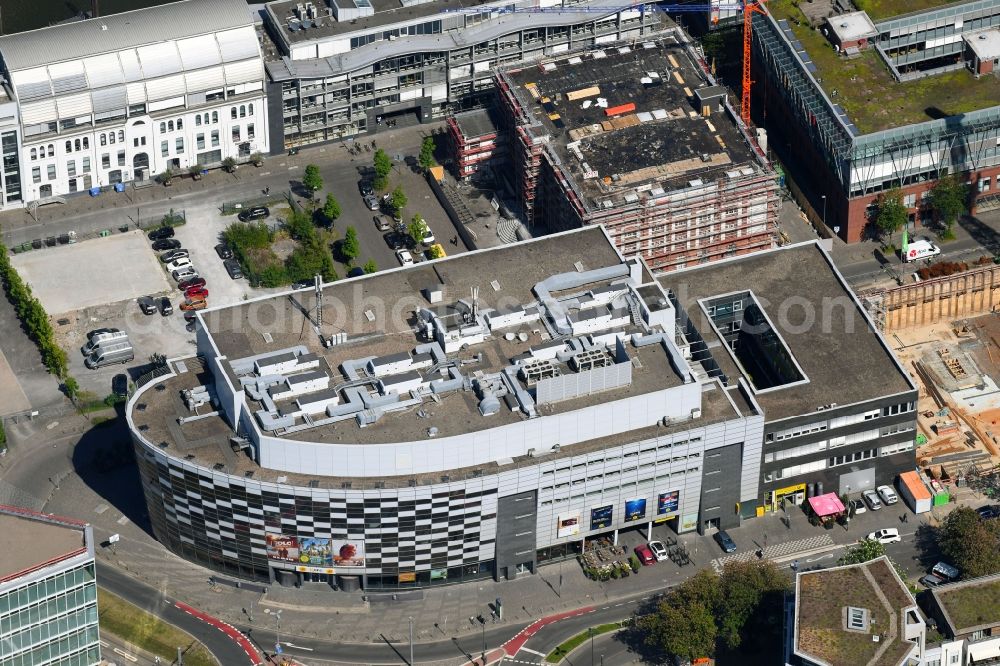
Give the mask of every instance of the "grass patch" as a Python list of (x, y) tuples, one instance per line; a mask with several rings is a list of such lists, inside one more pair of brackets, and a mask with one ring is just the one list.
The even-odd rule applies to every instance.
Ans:
[(590, 639), (592, 629), (594, 636), (618, 630), (624, 625), (621, 623), (609, 623), (593, 627), (589, 630), (576, 635), (559, 645), (551, 652), (546, 657), (546, 661), (552, 663), (556, 663), (560, 661), (567, 655), (582, 644)]
[[(335, 234), (330, 230), (317, 228), (310, 213), (292, 211), (283, 229), (274, 231), (263, 222), (251, 223), (238, 222), (229, 226), (223, 234), (226, 245), (232, 250), (251, 286), (274, 287), (288, 285), (295, 281), (310, 280), (317, 274), (321, 274), (325, 282), (338, 279), (330, 249)], [(275, 251), (275, 243), (280, 243), (285, 258), (280, 257)], [(287, 242), (291, 238), (291, 248)]]
[(875, 22), (906, 13), (915, 12), (933, 8), (941, 7), (961, 0), (854, 0), (854, 4), (860, 9), (867, 12)]
[[(851, 59), (837, 55), (821, 32), (810, 27), (807, 19), (798, 7), (798, 0), (772, 0), (766, 4), (768, 11), (777, 19), (788, 19), (792, 30), (817, 67), (815, 75), (832, 101), (845, 109), (850, 119), (863, 134), (930, 120), (939, 117), (956, 115), (997, 105), (1000, 100), (1000, 77), (985, 76), (978, 80), (966, 69), (959, 70), (902, 83), (896, 81), (875, 51), (870, 49)], [(878, 4), (913, 7), (932, 4), (931, 0), (908, 2), (904, 0), (878, 0)]]
[(204, 646), (190, 635), (131, 604), (117, 596), (99, 588), (98, 593), (99, 622), (101, 631), (110, 633), (139, 648), (159, 657), (167, 663), (173, 663), (179, 646), (184, 648), (184, 662), (186, 666), (218, 666), (218, 662)]
[(1000, 614), (1000, 581), (993, 581), (988, 583), (970, 585), (951, 590), (941, 589), (938, 593), (939, 598), (946, 609), (957, 631), (963, 631), (979, 625), (993, 623)]

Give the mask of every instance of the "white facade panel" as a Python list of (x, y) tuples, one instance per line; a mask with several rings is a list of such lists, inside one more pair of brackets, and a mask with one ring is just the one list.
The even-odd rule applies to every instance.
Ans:
[(131, 49), (118, 52), (118, 56), (126, 82), (138, 81), (143, 78), (143, 71), (137, 54), (134, 50)]
[(201, 69), (194, 71), (190, 71), (185, 73), (186, 88), (188, 92), (194, 92), (205, 91), (222, 87), (225, 85), (223, 70), (222, 66), (215, 66)]
[(142, 82), (137, 82), (135, 83), (129, 83), (126, 88), (127, 94), (127, 100), (129, 104), (138, 104), (146, 102), (147, 98), (145, 84)]
[(136, 48), (145, 78), (151, 78), (173, 74), (183, 70), (176, 43), (172, 42), (162, 43)]
[(58, 118), (54, 99), (48, 99), (21, 105), (21, 117), (24, 125), (32, 125), (54, 121)]
[(260, 53), (256, 33), (251, 25), (215, 34), (223, 61), (228, 63), (250, 58), (260, 58)]
[(404, 101), (417, 99), (423, 95), (423, 89), (419, 88), (415, 88), (417, 89), (408, 90), (400, 92), (400, 101)]
[(246, 60), (246, 61), (235, 63), (227, 63), (225, 66), (225, 76), (226, 82), (229, 86), (254, 81), (262, 80), (264, 75), (263, 68), (260, 60)]
[(177, 47), (184, 69), (189, 71), (222, 63), (217, 42), (214, 35), (203, 35), (196, 37), (177, 41)]
[(293, 60), (298, 60), (309, 59), (318, 57), (316, 45), (307, 43), (292, 46), (290, 50), (290, 58)]
[(147, 96), (149, 100), (167, 99), (185, 94), (185, 77), (181, 74), (146, 81), (146, 86)]
[(96, 88), (124, 83), (124, 76), (119, 58), (113, 53), (84, 59), (83, 65), (91, 88)]
[(79, 94), (69, 95), (57, 98), (57, 104), (59, 117), (64, 119), (73, 118), (86, 115), (90, 115), (93, 111), (90, 93), (85, 92)]
[(443, 100), (447, 98), (447, 84), (441, 84), (431, 87), (431, 94), (432, 100), (436, 101)]
[(84, 66), (82, 62), (78, 61), (71, 61), (67, 62), (57, 63), (48, 66), (49, 77), (53, 79), (85, 74), (84, 73)]
[(176, 107), (182, 107), (186, 101), (184, 95), (167, 99), (148, 103), (148, 111), (153, 112)]

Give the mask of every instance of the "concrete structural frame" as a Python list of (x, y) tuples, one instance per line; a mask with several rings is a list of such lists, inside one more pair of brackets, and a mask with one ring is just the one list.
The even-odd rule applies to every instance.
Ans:
[(90, 524), (15, 507), (0, 505), (0, 530), (4, 535), (6, 545), (0, 553), (0, 662), (5, 666), (96, 666), (101, 663), (93, 532)]
[(376, 118), (416, 112), (422, 122), (481, 105), (493, 94), (493, 69), (504, 64), (533, 61), (548, 55), (626, 39), (642, 38), (661, 29), (663, 15), (643, 4), (616, 0), (519, 0), (500, 2), (462, 0), (428, 3), (397, 2), (389, 0), (319, 4), (283, 0), (268, 3), (264, 13), (265, 29), (271, 43), (265, 50), (266, 69), (270, 80), (272, 149), (343, 139), (377, 130)]
[(504, 67), (496, 74), (512, 166), (509, 174), (525, 223), (555, 230), (602, 224), (627, 256), (641, 256), (654, 271), (664, 271), (771, 248), (779, 204), (777, 177), (728, 102), (727, 91), (716, 83), (682, 31), (677, 27), (662, 35), (547, 58), (535, 64)]
[[(601, 228), (591, 228), (323, 286), (324, 323), (337, 302), (360, 308), (357, 318), (324, 329), (315, 342), (299, 337), (303, 313), (319, 307), (312, 289), (204, 313), (199, 321), (198, 357), (171, 362), (169, 373), (140, 387), (127, 409), (150, 515), (158, 540), (179, 554), (236, 575), (282, 582), (317, 581), (345, 588), (403, 588), (491, 577), (502, 579), (533, 571), (538, 562), (571, 556), (596, 535), (616, 535), (619, 529), (665, 520), (680, 532), (739, 523), (733, 505), (756, 502), (763, 417), (742, 381), (723, 386), (687, 361), (687, 343), (674, 337), (674, 309), (641, 261), (623, 259)], [(246, 327), (261, 308), (280, 310), (281, 324)], [(469, 296), (470, 286), (482, 282), (478, 295)]]
[[(168, 170), (185, 170), (196, 165), (217, 167), (226, 157), (244, 161), (254, 152), (268, 153), (267, 109), (261, 53), (250, 12), (240, 0), (185, 0), (175, 3), (0, 37), (0, 57), (5, 94), (18, 113), (0, 118), (3, 147), (4, 208), (55, 201), (64, 196), (127, 182), (145, 180)], [(8, 134), (18, 145), (14, 155), (7, 154)]]
[[(927, 197), (940, 176), (958, 173), (972, 185), (974, 210), (984, 210), (1000, 206), (997, 183), (1000, 172), (1000, 106), (989, 105), (961, 114), (868, 132), (861, 131), (833, 97), (838, 92), (827, 90), (818, 79), (817, 67), (796, 37), (788, 21), (760, 14), (753, 16), (753, 39), (755, 64), (766, 87), (767, 123), (782, 130), (796, 148), (794, 157), (786, 153), (806, 180), (814, 205), (819, 206), (822, 194), (827, 197), (826, 225), (848, 243), (866, 238), (869, 216), (880, 193), (895, 186), (901, 189), (912, 219), (928, 216)], [(868, 43), (896, 81), (906, 81), (976, 67), (967, 36), (975, 43), (982, 31), (1000, 26), (1000, 1), (977, 0), (895, 17), (874, 23), (876, 34)], [(929, 98), (928, 107), (939, 102)]]

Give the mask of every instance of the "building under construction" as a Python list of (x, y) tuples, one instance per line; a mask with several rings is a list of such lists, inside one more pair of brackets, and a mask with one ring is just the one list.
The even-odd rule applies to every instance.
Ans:
[(497, 163), (504, 158), (506, 153), (505, 138), (499, 132), (493, 118), (495, 111), (491, 108), (484, 108), (459, 113), (448, 117), (446, 121), (449, 140), (449, 149), (452, 157), (456, 178), (463, 180), (471, 179), (477, 172), (492, 170)]
[(585, 225), (604, 224), (620, 249), (629, 256), (641, 255), (655, 271), (664, 271), (772, 247), (779, 202), (775, 173), (747, 135), (723, 88), (717, 86), (679, 28), (658, 39), (618, 43), (499, 70), (496, 76), (507, 131), (513, 183), (527, 224), (557, 231)]

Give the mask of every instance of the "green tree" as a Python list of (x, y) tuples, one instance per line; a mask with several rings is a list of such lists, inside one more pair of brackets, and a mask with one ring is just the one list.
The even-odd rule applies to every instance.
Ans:
[(323, 187), (323, 180), (318, 165), (311, 164), (306, 166), (302, 181), (303, 186), (313, 195)]
[(896, 187), (881, 194), (876, 203), (875, 225), (879, 232), (890, 237), (907, 223), (908, 212), (903, 202), (902, 192)]
[(392, 163), (391, 159), (383, 149), (379, 148), (374, 154), (373, 161), (373, 166), (377, 177), (378, 176), (387, 177), (390, 173), (392, 169)]
[(63, 382), (62, 389), (67, 398), (73, 403), (75, 404), (80, 392), (80, 388), (76, 379), (71, 376), (67, 376)]
[(444, 257), (445, 255), (444, 251), (440, 244), (434, 244), (427, 250), (427, 254), (430, 259), (436, 259)]
[(296, 211), (292, 211), (287, 220), (285, 225), (293, 239), (301, 241), (307, 241), (311, 239), (315, 236), (315, 228), (308, 214)]
[(863, 539), (853, 546), (847, 548), (839, 561), (840, 565), (859, 564), (872, 560), (885, 555), (885, 546), (880, 542), (873, 539)]
[(358, 240), (357, 233), (354, 227), (348, 227), (345, 232), (345, 236), (341, 244), (341, 253), (350, 265), (360, 254), (360, 245)]
[(336, 198), (331, 194), (327, 194), (326, 201), (323, 210), (324, 216), (332, 223), (341, 216), (342, 212), (340, 205)]
[(377, 263), (373, 260), (369, 260), (364, 264), (363, 269), (366, 274), (372, 274), (377, 272)]
[(436, 165), (434, 155), (436, 148), (436, 143), (433, 136), (428, 136), (423, 139), (418, 159), (419, 164), (425, 171)]
[(407, 228), (407, 232), (416, 244), (421, 244), (428, 229), (428, 226), (420, 214), (415, 214), (412, 218)]
[(774, 562), (767, 560), (751, 560), (727, 564), (723, 569), (719, 583), (720, 598), (716, 610), (719, 635), (729, 649), (737, 649), (744, 641), (761, 645), (781, 640), (781, 610), (785, 592), (790, 589), (790, 578)]
[(398, 219), (402, 217), (402, 212), (408, 202), (407, 197), (401, 186), (397, 186), (393, 191), (391, 195), (390, 202), (394, 213), (394, 217)]
[(941, 550), (962, 572), (964, 577), (971, 578), (988, 575), (1000, 572), (1000, 520), (984, 520), (971, 507), (959, 507), (949, 513), (939, 531), (939, 543)]
[(940, 179), (930, 192), (929, 201), (931, 207), (939, 218), (945, 225), (950, 230), (955, 221), (968, 210), (969, 192), (969, 186), (956, 175), (949, 175)]
[(636, 618), (635, 626), (645, 643), (656, 650), (690, 660), (713, 655), (718, 631), (714, 613), (720, 597), (718, 575), (709, 570), (703, 570), (666, 593), (658, 604), (655, 612)]
[(222, 160), (222, 168), (228, 173), (233, 173), (237, 168), (237, 163), (236, 159), (230, 156)]

